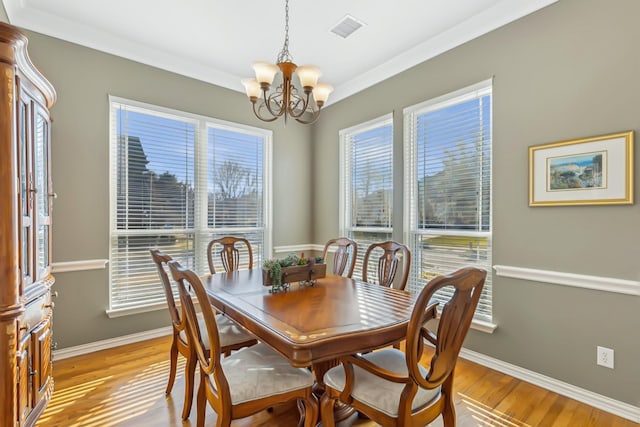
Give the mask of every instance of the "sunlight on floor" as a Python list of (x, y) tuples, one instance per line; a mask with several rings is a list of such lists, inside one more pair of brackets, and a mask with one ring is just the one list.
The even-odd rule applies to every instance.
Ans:
[[(530, 425), (516, 419), (509, 415), (496, 410), (462, 393), (457, 393), (461, 400), (458, 405), (463, 405), (466, 411), (470, 413), (472, 418), (477, 422), (477, 426), (490, 426), (513, 427), (532, 427)], [(459, 408), (457, 412), (461, 412)]]
[(86, 382), (80, 385), (63, 390), (59, 392), (54, 392), (53, 398), (45, 411), (38, 421), (40, 422), (46, 422), (51, 421), (67, 407), (73, 405), (76, 401), (86, 397), (90, 392), (94, 390), (106, 381), (112, 378), (112, 376), (108, 376), (97, 379), (93, 381)]
[[(92, 400), (91, 393), (112, 377), (108, 376), (73, 387), (54, 392), (52, 400), (40, 419), (39, 422), (45, 423), (49, 422), (55, 425), (65, 425), (65, 427), (109, 427), (118, 425), (142, 415), (155, 405), (164, 405), (166, 398), (164, 393), (168, 376), (170, 362), (168, 360), (152, 364), (135, 376), (113, 390), (109, 397), (97, 400), (91, 412), (79, 417), (74, 421), (62, 424), (56, 424), (64, 421), (64, 409), (81, 400)], [(184, 377), (184, 363), (178, 363), (176, 378), (176, 384)]]

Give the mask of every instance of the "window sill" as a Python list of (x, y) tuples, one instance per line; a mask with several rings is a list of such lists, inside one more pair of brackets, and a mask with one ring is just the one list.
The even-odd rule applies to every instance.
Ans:
[(149, 306), (128, 308), (120, 309), (110, 309), (106, 310), (106, 313), (109, 318), (116, 318), (131, 315), (139, 314), (156, 311), (165, 310), (167, 309), (167, 303), (160, 303), (153, 305)]
[(497, 329), (498, 325), (494, 323), (478, 320), (473, 320), (470, 328), (476, 330), (487, 333), (491, 334)]

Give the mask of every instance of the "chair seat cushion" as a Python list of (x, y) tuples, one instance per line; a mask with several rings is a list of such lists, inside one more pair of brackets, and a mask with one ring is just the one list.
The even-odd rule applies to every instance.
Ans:
[(229, 385), (232, 404), (237, 404), (295, 390), (311, 387), (315, 381), (309, 369), (292, 367), (287, 360), (261, 342), (253, 346), (244, 348), (233, 353), (221, 361), (222, 368)]
[[(397, 417), (399, 404), (402, 391), (405, 385), (388, 381), (358, 367), (354, 365), (354, 386), (351, 394), (354, 399), (379, 410), (392, 417)], [(361, 356), (376, 365), (400, 375), (407, 376), (406, 355), (397, 349), (384, 349)], [(345, 385), (345, 372), (343, 366), (339, 365), (327, 371), (324, 377), (325, 384), (335, 390), (342, 391)], [(419, 388), (412, 405), (413, 410), (440, 395), (440, 387), (430, 390)], [(421, 371), (425, 377), (428, 370), (420, 365)]]
[[(218, 314), (216, 317), (221, 346), (222, 347), (233, 345), (243, 342), (256, 339), (256, 337), (244, 328), (233, 321), (224, 315)], [(201, 328), (206, 331), (203, 319)]]
[[(218, 329), (221, 347), (224, 347), (255, 339), (257, 338), (245, 329), (234, 322), (222, 314), (215, 315)], [(210, 346), (206, 327), (204, 320), (200, 312), (198, 313), (198, 322), (205, 348), (208, 350)], [(180, 338), (186, 342), (186, 331), (180, 331)]]

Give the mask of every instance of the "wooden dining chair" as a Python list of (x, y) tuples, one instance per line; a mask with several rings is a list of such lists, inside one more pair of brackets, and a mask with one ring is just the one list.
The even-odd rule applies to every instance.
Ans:
[[(407, 329), (406, 352), (391, 348), (360, 355), (347, 356), (341, 359), (342, 364), (327, 371), (324, 376), (325, 392), (321, 401), (321, 418), (325, 427), (333, 427), (335, 423), (333, 413), (334, 404), (338, 400), (349, 405), (380, 425), (397, 427), (426, 425), (442, 415), (445, 427), (456, 426), (456, 418), (453, 397), (453, 387), (454, 371), (461, 346), (469, 328), (485, 281), (486, 272), (475, 268), (464, 268), (448, 276), (439, 276), (430, 281), (420, 293), (415, 303)], [(436, 333), (428, 329), (427, 321), (436, 318), (438, 303), (431, 300), (434, 293), (443, 287), (453, 287), (453, 296), (443, 305)], [(427, 367), (419, 363), (423, 354), (425, 339), (436, 348)]]
[[(362, 272), (362, 277), (363, 281), (377, 283), (383, 286), (392, 287), (397, 273), (400, 255), (402, 260), (403, 273), (399, 284), (398, 289), (404, 290), (408, 279), (411, 261), (411, 253), (409, 249), (406, 245), (392, 241), (384, 241), (386, 242), (373, 243), (368, 247), (363, 261)], [(380, 252), (382, 252), (377, 261), (377, 276), (372, 276), (369, 272), (370, 257)]]
[[(173, 335), (170, 353), (170, 375), (165, 393), (170, 395), (176, 376), (178, 353), (186, 358), (185, 377), (185, 395), (182, 414), (182, 419), (188, 419), (193, 399), (195, 372), (197, 361), (195, 349), (186, 332), (186, 320), (184, 314), (184, 307), (178, 307), (175, 300), (172, 286), (166, 270), (168, 263), (172, 260), (170, 256), (156, 249), (152, 249), (150, 252), (158, 271), (165, 294), (172, 322)], [(217, 315), (220, 336), (221, 350), (223, 354), (228, 355), (231, 351), (256, 344), (257, 340), (253, 335), (224, 316)], [(206, 352), (209, 344), (205, 344)], [(200, 323), (204, 321), (200, 318)]]
[[(327, 263), (327, 256), (330, 249), (334, 252), (333, 257), (333, 261), (332, 274), (344, 276), (351, 278), (355, 267), (355, 262), (357, 255), (357, 244), (355, 241), (345, 237), (337, 237), (326, 242), (322, 255), (325, 263)], [(343, 273), (346, 271), (346, 275)]]
[(241, 260), (240, 249), (242, 249), (247, 253), (246, 257), (248, 258), (247, 265), (248, 270), (253, 268), (253, 254), (250, 242), (244, 238), (232, 236), (226, 236), (218, 239), (214, 239), (207, 245), (207, 258), (211, 274), (216, 274), (216, 269), (214, 260), (216, 256), (219, 256), (222, 266), (226, 272), (234, 271), (239, 269)]
[[(222, 359), (221, 354), (222, 349), (218, 331), (219, 325), (203, 285), (198, 276), (175, 261), (170, 261), (169, 265), (173, 278), (177, 282), (181, 301), (187, 318), (187, 328), (194, 344), (200, 369), (200, 381), (197, 397), (197, 427), (204, 426), (207, 401), (217, 414), (216, 426), (230, 426), (232, 420), (246, 417), (279, 404), (294, 400), (304, 401), (304, 427), (315, 426), (318, 416), (318, 402), (312, 391), (314, 380), (313, 375), (307, 368), (293, 368), (288, 361), (263, 343), (239, 350)], [(191, 286), (201, 307), (204, 318), (204, 324), (198, 322), (191, 294), (187, 291), (186, 284)]]

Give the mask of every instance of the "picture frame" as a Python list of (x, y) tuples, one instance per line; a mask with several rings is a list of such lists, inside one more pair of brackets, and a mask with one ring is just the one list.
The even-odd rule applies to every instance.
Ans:
[(633, 130), (612, 134), (557, 142), (529, 147), (529, 206), (603, 205), (634, 204), (633, 190), (634, 174), (633, 168), (634, 134)]

